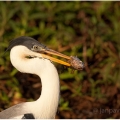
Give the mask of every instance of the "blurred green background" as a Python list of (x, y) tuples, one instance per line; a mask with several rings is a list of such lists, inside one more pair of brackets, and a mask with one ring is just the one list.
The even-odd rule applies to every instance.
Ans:
[[(74, 1), (68, 2), (63, 1), (61, 2), (56, 2), (54, 1), (50, 2), (46, 1), (42, 2), (40, 1), (36, 2), (32, 1), (26, 2), (22, 1), (18, 2), (5, 1), (7, 2), (0, 2), (0, 111), (20, 102), (23, 102), (35, 100), (39, 97), (41, 84), (38, 76), (33, 75), (29, 74), (24, 74), (19, 72), (11, 65), (9, 57), (9, 52), (5, 52), (5, 51), (11, 40), (17, 37), (22, 36), (29, 36), (34, 38), (51, 48), (67, 55), (78, 56), (85, 64), (85, 69), (82, 71), (76, 71), (72, 72), (72, 70), (56, 65), (59, 71), (61, 88), (61, 95), (60, 102), (56, 118), (120, 118), (120, 39), (120, 2), (103, 2), (105, 1), (97, 2), (72, 2)], [(108, 110), (112, 110), (111, 114)], [(104, 112), (100, 113), (101, 109)]]

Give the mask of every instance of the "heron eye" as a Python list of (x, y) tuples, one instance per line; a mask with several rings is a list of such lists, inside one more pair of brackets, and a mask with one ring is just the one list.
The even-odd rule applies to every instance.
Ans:
[(38, 46), (36, 45), (34, 45), (33, 48), (34, 50), (38, 50)]

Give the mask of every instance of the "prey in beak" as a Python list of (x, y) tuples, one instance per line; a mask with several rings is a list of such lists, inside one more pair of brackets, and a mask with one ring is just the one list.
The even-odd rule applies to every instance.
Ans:
[[(37, 52), (41, 54), (43, 58), (45, 58), (57, 63), (67, 66), (76, 70), (83, 70), (84, 66), (83, 62), (77, 57), (73, 56), (68, 56), (53, 50), (48, 48), (44, 46), (45, 47), (42, 47), (38, 45), (34, 45), (32, 49), (31, 50), (35, 52)], [(65, 61), (58, 59), (54, 57), (53, 56), (53, 55), (56, 56), (60, 57), (65, 59)]]

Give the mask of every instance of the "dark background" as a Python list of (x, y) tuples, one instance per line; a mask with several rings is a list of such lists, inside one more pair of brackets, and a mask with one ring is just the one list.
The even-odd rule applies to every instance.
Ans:
[(80, 2), (39, 2), (13, 2), (8, 1), (4, 2), (0, 2), (0, 111), (18, 103), (23, 102), (35, 100), (39, 97), (41, 89), (41, 84), (38, 76), (29, 74), (24, 74), (19, 72), (11, 65), (9, 57), (9, 52), (4, 53), (10, 41), (15, 38), (21, 36), (29, 36), (34, 38), (41, 42), (50, 48), (70, 56), (78, 56), (85, 64), (85, 69), (82, 71), (76, 71), (72, 72), (72, 70), (63, 67), (56, 64), (59, 72), (60, 77), (61, 91), (61, 96), (58, 111), (56, 118), (120, 118), (120, 39), (120, 2)]

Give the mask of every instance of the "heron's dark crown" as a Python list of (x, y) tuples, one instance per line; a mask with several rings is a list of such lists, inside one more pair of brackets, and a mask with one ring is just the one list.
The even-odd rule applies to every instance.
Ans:
[(25, 36), (21, 36), (21, 37), (16, 38), (10, 42), (9, 46), (8, 46), (7, 50), (11, 50), (14, 46), (22, 45), (27, 47), (27, 48), (31, 50), (31, 49), (33, 46), (34, 45), (38, 45), (44, 48), (45, 46), (33, 38)]

